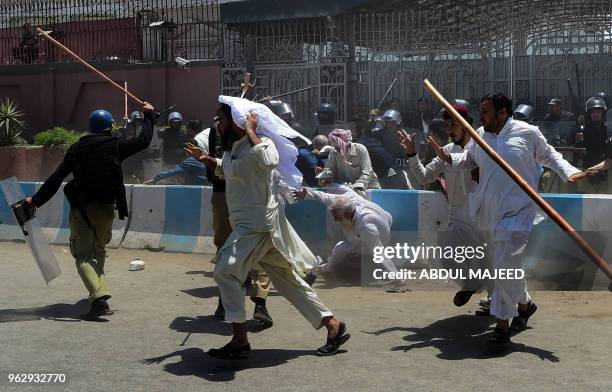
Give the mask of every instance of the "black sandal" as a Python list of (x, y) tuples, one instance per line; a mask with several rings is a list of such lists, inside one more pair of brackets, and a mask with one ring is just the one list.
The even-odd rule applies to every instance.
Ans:
[(490, 336), (486, 340), (487, 343), (500, 347), (505, 347), (509, 346), (511, 342), (510, 339), (510, 331), (502, 329), (503, 328), (496, 327)]
[(519, 310), (518, 312), (518, 316), (513, 318), (512, 323), (511, 321), (510, 329), (517, 332), (525, 330), (529, 319), (537, 310), (537, 305), (531, 301), (530, 301), (526, 310), (523, 311)]
[(337, 335), (335, 337), (331, 338), (328, 337), (325, 345), (317, 349), (316, 354), (319, 356), (330, 356), (336, 354), (341, 346), (348, 341), (351, 335), (347, 333), (345, 334), (346, 330), (346, 326), (344, 322), (340, 322), (340, 324)]
[(459, 290), (455, 295), (453, 299), (453, 304), (458, 307), (460, 307), (468, 303), (471, 298), (476, 292), (477, 291)]
[(210, 349), (207, 354), (215, 358), (224, 360), (243, 359), (248, 359), (251, 349), (250, 344), (243, 346), (238, 347), (234, 346), (230, 346), (230, 343), (229, 343), (219, 349)]

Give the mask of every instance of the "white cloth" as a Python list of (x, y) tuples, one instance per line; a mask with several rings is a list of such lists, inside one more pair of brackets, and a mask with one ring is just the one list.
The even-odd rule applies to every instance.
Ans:
[(350, 184), (351, 188), (360, 188), (364, 191), (368, 189), (380, 189), (378, 178), (372, 167), (370, 157), (366, 147), (358, 143), (352, 142), (348, 147), (348, 163), (345, 163), (340, 153), (334, 149), (330, 150), (329, 156), (324, 169), (316, 178), (330, 178), (333, 182)]
[[(472, 143), (460, 154), (451, 153), (453, 166), (463, 168), (479, 167), (479, 184), (471, 194), (468, 201), (470, 217), (476, 217), (481, 230), (493, 234), (493, 248), (492, 265), (494, 269), (505, 268), (523, 268), (526, 246), (536, 213), (536, 206), (526, 193), (494, 162), (478, 144)], [(480, 130), (483, 138), (533, 189), (537, 189), (540, 173), (539, 164), (551, 168), (565, 181), (572, 175), (580, 171), (565, 160), (546, 140), (537, 127), (509, 118), (498, 135)], [(522, 280), (495, 280), (491, 305), (491, 314), (502, 320), (518, 315), (517, 304), (522, 303), (529, 298), (526, 288), (526, 281)]]
[(201, 132), (197, 134), (194, 138), (196, 141), (199, 147), (203, 149), (208, 156), (210, 154), (209, 147), (209, 137), (211, 129), (212, 128), (206, 128)]
[(225, 152), (222, 159), (217, 159), (216, 174), (226, 180), (226, 197), (231, 225), (233, 230), (215, 258), (214, 278), (218, 285), (228, 321), (242, 323), (246, 318), (243, 283), (250, 270), (261, 268), (266, 271), (275, 287), (303, 313), (316, 328), (320, 327), (320, 320), (332, 314), (319, 300), (315, 293), (299, 276), (316, 264), (316, 258), (300, 238), (283, 215), (278, 203), (274, 181), (276, 175), (275, 168), (279, 161), (279, 155), (271, 139), (262, 136), (260, 145), (251, 146), (246, 135), (233, 144), (231, 151)]
[[(482, 230), (491, 232), (500, 229), (507, 231), (531, 231), (536, 206), (527, 194), (474, 142), (467, 145), (463, 153), (451, 153), (454, 167), (469, 169), (479, 166), (479, 183), (468, 199), (469, 215), (473, 220), (477, 217)], [(572, 175), (581, 171), (564, 159), (562, 155), (549, 145), (537, 127), (510, 118), (498, 135), (478, 129), (486, 143), (495, 150), (533, 189), (537, 190), (540, 175), (539, 164), (551, 168), (565, 181)], [(530, 211), (531, 218), (527, 217), (526, 221), (516, 222), (517, 227), (499, 226), (502, 219), (526, 210)]]
[[(347, 188), (345, 193), (339, 194), (331, 194), (307, 188), (306, 200), (317, 200), (325, 204), (328, 208), (340, 197), (344, 197), (350, 200), (355, 207), (352, 229), (341, 226), (344, 239), (335, 245), (328, 260), (328, 269), (333, 269), (335, 265), (349, 258), (360, 257), (371, 257), (375, 247), (386, 246), (390, 240), (392, 217), (389, 213), (376, 204), (365, 199), (353, 191)], [(392, 261), (386, 258), (381, 262), (388, 271), (397, 271)]]
[(289, 186), (295, 189), (299, 189), (302, 184), (302, 175), (295, 165), (298, 155), (298, 151), (294, 144), (288, 139), (299, 138), (305, 141), (310, 145), (310, 140), (291, 128), (286, 122), (277, 116), (266, 106), (246, 99), (221, 95), (218, 102), (224, 103), (230, 106), (232, 110), (232, 117), (237, 126), (243, 129), (245, 128), (247, 114), (253, 112), (257, 114), (258, 118), (258, 122), (257, 133), (266, 136), (272, 140), (278, 152), (279, 158), (279, 162), (276, 168)]
[[(490, 282), (493, 290), (490, 311), (492, 315), (501, 320), (506, 320), (518, 316), (517, 303), (526, 304), (530, 302), (531, 298), (527, 290), (526, 279), (498, 279)], [(492, 266), (493, 270), (502, 269), (522, 269), (524, 266), (525, 254), (528, 241), (529, 233), (515, 231), (511, 233), (508, 239), (501, 241), (495, 241), (493, 250), (492, 261)]]
[[(428, 164), (424, 167), (417, 155), (409, 159), (409, 166), (412, 174), (420, 184), (424, 185), (435, 182), (441, 174), (444, 174), (449, 205), (449, 224), (455, 222), (472, 223), (468, 213), (468, 195), (476, 188), (477, 184), (471, 177), (471, 169), (456, 168), (445, 162), (440, 157), (435, 158)], [(465, 150), (462, 146), (450, 143), (443, 147), (445, 153), (461, 153)], [(471, 139), (465, 146), (475, 142)]]
[[(423, 166), (417, 155), (409, 159), (410, 170), (415, 178), (423, 185), (435, 182), (442, 173), (445, 179), (449, 208), (449, 223), (446, 231), (439, 231), (438, 236), (439, 245), (443, 247), (450, 246), (454, 247), (463, 246), (483, 246), (487, 239), (478, 229), (478, 224), (469, 218), (468, 207), (468, 196), (478, 184), (471, 177), (471, 170), (454, 167), (438, 157), (434, 158), (427, 166)], [(490, 265), (488, 251), (486, 256), (481, 260), (476, 259), (458, 263), (454, 260), (440, 260), (443, 268), (448, 269), (460, 268), (464, 271), (463, 276), (469, 276), (469, 269), (488, 269)], [(478, 291), (483, 288), (490, 292), (489, 282), (472, 279), (456, 280), (463, 290)], [(443, 147), (445, 153), (462, 153), (465, 148), (452, 142)], [(471, 139), (465, 146), (475, 142)]]

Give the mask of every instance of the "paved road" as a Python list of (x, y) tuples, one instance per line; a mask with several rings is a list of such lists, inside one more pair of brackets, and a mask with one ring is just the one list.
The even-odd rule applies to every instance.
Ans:
[[(472, 315), (475, 303), (456, 309), (450, 302), (452, 287), (418, 287), (411, 293), (393, 294), (353, 287), (333, 287), (321, 281), (315, 284), (322, 298), (349, 326), (353, 338), (346, 345), (347, 351), (334, 357), (318, 358), (312, 351), (324, 341), (324, 331), (315, 331), (284, 298), (274, 295), (268, 302), (275, 324), (273, 328), (259, 331), (252, 325), (251, 343), (254, 349), (250, 359), (242, 363), (228, 363), (206, 357), (205, 350), (226, 344), (231, 327), (210, 317), (216, 305), (216, 289), (211, 277), (211, 265), (205, 256), (111, 250), (107, 270), (114, 296), (111, 305), (117, 312), (105, 323), (80, 322), (77, 315), (86, 310), (85, 293), (67, 250), (61, 247), (54, 248), (64, 273), (47, 288), (23, 244), (1, 243), (0, 250), (0, 390), (123, 391), (321, 391), (330, 389), (345, 391), (479, 391), (499, 390), (526, 391), (537, 390), (612, 391), (612, 294), (605, 292), (534, 292), (533, 296), (539, 307), (530, 329), (515, 337), (512, 348), (502, 353), (493, 352), (482, 343), (483, 335), (492, 329), (492, 320)], [(10, 372), (28, 373), (45, 372), (66, 374), (67, 383), (63, 385), (8, 385), (7, 376)], [(147, 264), (145, 271), (127, 272), (127, 263), (135, 258), (143, 258)]]

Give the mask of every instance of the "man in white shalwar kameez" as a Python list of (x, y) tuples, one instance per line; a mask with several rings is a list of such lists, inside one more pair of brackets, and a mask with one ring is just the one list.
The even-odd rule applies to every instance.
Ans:
[[(398, 272), (392, 260), (383, 255), (381, 261), (374, 261), (374, 249), (386, 247), (391, 238), (391, 227), (393, 220), (391, 215), (377, 204), (365, 199), (347, 186), (338, 184), (331, 189), (334, 193), (321, 192), (310, 188), (304, 188), (300, 191), (294, 193), (297, 199), (317, 200), (326, 205), (329, 213), (328, 218), (328, 231), (339, 228), (333, 238), (337, 239), (325, 264), (316, 267), (313, 271), (320, 272), (334, 272), (343, 266), (367, 266), (361, 262), (367, 263), (382, 264), (383, 270), (390, 272)], [(389, 279), (385, 286), (386, 292), (404, 292), (408, 290), (406, 281), (401, 279)], [(368, 281), (375, 276), (364, 276)], [(361, 272), (371, 272), (367, 269)]]
[(279, 124), (269, 109), (262, 105), (242, 99), (222, 96), (218, 99), (222, 104), (217, 114), (220, 118), (219, 131), (231, 149), (225, 151), (222, 159), (210, 158), (199, 149), (188, 146), (189, 152), (198, 159), (215, 169), (216, 174), (226, 180), (226, 195), (231, 224), (233, 231), (218, 253), (213, 276), (219, 288), (225, 312), (225, 319), (233, 323), (233, 338), (224, 348), (208, 350), (211, 356), (222, 359), (240, 359), (248, 357), (250, 350), (247, 332), (243, 282), (252, 269), (263, 269), (268, 275), (276, 289), (291, 302), (316, 329), (325, 326), (328, 331), (326, 344), (317, 350), (318, 355), (333, 355), (350, 337), (344, 324), (333, 317), (333, 313), (320, 301), (316, 293), (301, 277), (301, 273), (316, 263), (315, 257), (294, 230), (279, 209), (274, 181), (277, 175), (276, 168), (289, 186), (301, 183), (297, 169), (288, 161), (292, 158), (294, 163), (298, 150), (291, 150), (291, 142), (283, 137), (294, 131)]
[[(482, 148), (475, 143), (468, 145), (463, 153), (447, 153), (430, 138), (430, 142), (439, 156), (456, 167), (464, 168), (479, 167), (479, 184), (470, 195), (468, 205), (471, 218), (478, 218), (481, 230), (491, 233), (493, 239), (492, 266), (493, 272), (500, 270), (522, 269), (529, 234), (532, 229), (537, 207), (530, 198), (487, 154)], [(571, 165), (548, 143), (537, 127), (512, 119), (512, 102), (501, 94), (486, 95), (481, 101), (480, 116), (484, 131), (479, 130), (485, 142), (495, 150), (528, 184), (533, 189), (537, 189), (540, 173), (539, 165), (549, 167), (565, 181), (572, 182), (584, 176), (582, 172)], [(538, 308), (532, 301), (527, 291), (525, 279), (494, 279), (490, 313), (497, 318), (497, 325), (493, 333), (487, 340), (491, 343), (504, 346), (510, 343), (510, 327), (509, 319), (512, 318), (512, 330), (520, 330), (525, 328), (529, 318)]]
[[(439, 157), (435, 158), (424, 167), (416, 153), (416, 143), (415, 134), (409, 135), (404, 131), (400, 131), (399, 136), (401, 145), (406, 151), (410, 169), (414, 178), (422, 185), (432, 183), (438, 180), (440, 176), (444, 175), (449, 208), (449, 220), (447, 230), (439, 233), (440, 246), (483, 246), (487, 241), (478, 229), (478, 224), (469, 217), (468, 206), (468, 195), (476, 188), (477, 184), (472, 177), (472, 170), (454, 167)], [(457, 264), (454, 260), (444, 260), (443, 266), (453, 268), (461, 267), (468, 278), (456, 281), (462, 288), (454, 296), (453, 303), (457, 306), (462, 306), (466, 304), (473, 294), (483, 289), (489, 291), (488, 282), (473, 278), (469, 278), (469, 269), (488, 268), (488, 262), (486, 255), (482, 260), (468, 260), (461, 264)], [(444, 151), (448, 153), (462, 153), (468, 144), (474, 143), (469, 133), (445, 110), (443, 116), (446, 128), (452, 141), (443, 147)], [(464, 105), (456, 105), (454, 109), (472, 125), (473, 121)]]
[[(296, 199), (318, 200), (326, 205), (335, 222), (340, 225), (343, 239), (336, 243), (331, 252), (326, 264), (318, 267), (320, 272), (330, 272), (345, 263), (360, 262), (363, 256), (371, 261), (374, 252), (374, 248), (386, 246), (390, 240), (392, 216), (380, 206), (366, 199), (346, 186), (342, 186), (344, 193), (332, 194), (314, 190), (309, 188), (302, 188), (301, 192), (296, 192)], [(384, 257), (382, 263), (387, 271), (397, 271), (391, 260)]]

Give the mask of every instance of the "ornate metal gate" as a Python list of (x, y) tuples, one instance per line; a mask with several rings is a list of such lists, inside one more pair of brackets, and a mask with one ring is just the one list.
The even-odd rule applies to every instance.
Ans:
[(415, 114), (418, 99), (426, 94), (422, 83), (424, 79), (430, 79), (446, 97), (458, 99), (470, 99), (479, 98), (491, 89), (494, 82), (490, 71), (491, 59), (485, 52), (464, 50), (460, 51), (433, 51), (408, 52), (396, 54), (382, 53), (374, 55), (369, 63), (369, 76), (368, 84), (370, 105), (375, 105), (383, 96), (394, 78), (399, 80), (389, 96), (388, 100), (395, 98), (400, 100), (402, 111), (409, 116)]

